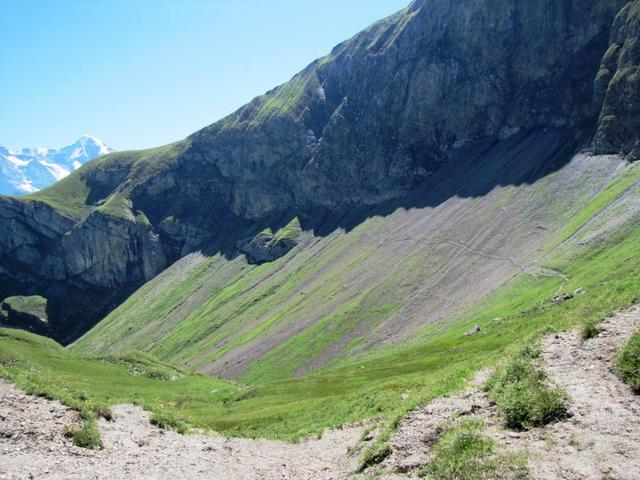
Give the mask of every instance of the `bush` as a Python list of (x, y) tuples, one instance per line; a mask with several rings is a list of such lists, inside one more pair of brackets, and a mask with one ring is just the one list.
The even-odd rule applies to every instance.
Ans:
[(565, 418), (567, 413), (565, 392), (560, 389), (548, 387), (547, 377), (540, 364), (539, 357), (539, 349), (534, 345), (528, 345), (514, 356), (509, 362), (494, 373), (486, 386), (490, 398), (505, 415), (507, 426), (514, 429), (529, 429), (535, 427), (540, 427), (552, 422)]
[(94, 420), (84, 422), (83, 427), (72, 434), (73, 438), (73, 442), (76, 446), (89, 449), (94, 449), (101, 446), (101, 438), (100, 433)]
[(616, 361), (616, 369), (622, 379), (632, 387), (635, 392), (640, 394), (640, 330), (634, 334), (623, 348), (618, 353)]

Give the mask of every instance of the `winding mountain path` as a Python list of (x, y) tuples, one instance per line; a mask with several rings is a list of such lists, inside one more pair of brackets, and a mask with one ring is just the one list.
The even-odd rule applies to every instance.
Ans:
[(598, 336), (583, 343), (577, 331), (567, 332), (546, 339), (543, 355), (547, 372), (552, 382), (566, 390), (570, 399), (570, 417), (568, 421), (552, 425), (545, 429), (550, 438), (536, 438), (535, 431), (527, 441), (533, 477), (541, 479), (560, 478), (566, 479), (601, 478), (637, 480), (640, 476), (640, 398), (613, 373), (612, 365), (616, 352), (640, 326), (640, 306), (629, 310), (621, 312), (601, 323)]

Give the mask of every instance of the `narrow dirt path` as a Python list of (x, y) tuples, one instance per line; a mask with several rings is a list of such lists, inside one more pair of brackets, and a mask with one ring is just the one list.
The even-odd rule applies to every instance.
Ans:
[(488, 379), (489, 371), (482, 371), (475, 378), (468, 389), (461, 393), (453, 396), (439, 398), (427, 405), (408, 414), (403, 420), (400, 426), (389, 442), (393, 452), (380, 466), (384, 471), (393, 472), (408, 473), (428, 463), (428, 449), (438, 439), (440, 427), (452, 421), (456, 416), (469, 415), (488, 410), (491, 406), (487, 397), (478, 387)]
[(531, 455), (530, 465), (533, 477), (540, 479), (556, 478), (575, 479), (589, 478), (640, 479), (640, 398), (613, 373), (613, 360), (617, 351), (640, 326), (640, 306), (620, 313), (600, 324), (600, 335), (584, 343), (575, 330), (546, 338), (543, 353), (544, 362), (551, 381), (565, 390), (569, 395), (571, 417), (568, 421), (552, 425), (546, 429), (545, 439), (530, 438), (528, 448)]
[(460, 249), (470, 254), (478, 256), (482, 258), (510, 263), (524, 273), (536, 277), (559, 277), (565, 280), (570, 280), (565, 274), (547, 267), (539, 267), (533, 263), (525, 264), (521, 263), (512, 256), (490, 253), (477, 249), (471, 247), (463, 242), (451, 239), (432, 240), (407, 238), (392, 240), (379, 240), (366, 233), (360, 237), (363, 241), (379, 245), (390, 245), (403, 243), (433, 245), (433, 246), (444, 245), (451, 245)]
[(27, 479), (170, 479), (174, 480), (209, 479), (240, 480), (261, 479), (344, 479), (357, 467), (358, 457), (347, 454), (348, 447), (356, 445), (362, 429), (356, 427), (327, 431), (321, 439), (312, 439), (294, 445), (276, 441), (261, 441), (242, 439), (227, 439), (219, 436), (201, 435), (182, 435), (157, 429), (148, 422), (148, 413), (135, 406), (121, 405), (113, 408), (114, 422), (100, 421), (104, 449), (95, 451), (77, 448), (62, 436), (63, 426), (77, 422), (77, 415), (59, 403), (28, 396), (7, 381), (0, 381), (0, 480)]
[(600, 334), (595, 338), (584, 343), (576, 330), (546, 337), (543, 342), (543, 361), (551, 382), (566, 391), (569, 397), (570, 419), (524, 433), (506, 430), (499, 413), (479, 387), (488, 378), (488, 371), (481, 372), (464, 393), (439, 399), (407, 415), (390, 441), (394, 453), (380, 465), (384, 473), (374, 478), (395, 479), (398, 472), (413, 476), (416, 469), (428, 463), (429, 448), (438, 438), (440, 427), (449, 423), (458, 415), (475, 415), (485, 422), (487, 434), (496, 440), (499, 449), (504, 452), (528, 452), (529, 464), (529, 478), (536, 480), (562, 480), (595, 479), (640, 480), (640, 398), (616, 376), (613, 370), (613, 361), (618, 350), (640, 326), (640, 306), (618, 313), (600, 324)]

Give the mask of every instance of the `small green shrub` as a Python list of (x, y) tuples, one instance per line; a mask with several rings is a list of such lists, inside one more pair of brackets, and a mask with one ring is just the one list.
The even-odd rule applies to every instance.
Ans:
[(616, 369), (623, 380), (631, 386), (636, 393), (640, 394), (640, 330), (634, 334), (623, 348), (618, 353), (616, 361)]
[(505, 415), (507, 426), (514, 429), (529, 429), (535, 427), (539, 427), (566, 417), (566, 393), (560, 389), (549, 387), (546, 374), (540, 365), (539, 356), (540, 352), (536, 345), (528, 345), (519, 352), (504, 366), (496, 370), (485, 387), (491, 399)]
[(86, 421), (85, 422), (82, 428), (76, 431), (72, 434), (73, 438), (73, 443), (77, 446), (82, 448), (93, 449), (97, 448), (101, 446), (101, 438), (100, 433), (94, 420)]

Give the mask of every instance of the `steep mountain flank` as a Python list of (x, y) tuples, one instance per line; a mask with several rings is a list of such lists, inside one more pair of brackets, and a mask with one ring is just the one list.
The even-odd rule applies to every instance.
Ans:
[[(533, 184), (565, 166), (580, 148), (636, 157), (638, 85), (636, 81), (638, 1), (582, 0), (520, 2), (513, 0), (417, 0), (404, 10), (370, 27), (312, 64), (287, 83), (258, 98), (226, 118), (177, 143), (149, 151), (114, 153), (82, 168), (58, 184), (23, 200), (0, 198), (0, 297), (38, 294), (48, 299), (50, 323), (46, 332), (67, 343), (77, 337), (141, 285), (190, 252), (201, 251), (207, 258), (220, 258), (225, 271), (244, 268), (244, 253), (252, 263), (271, 262), (283, 254), (309, 253), (308, 245), (316, 238), (351, 229), (369, 217), (384, 216), (400, 208), (419, 209), (484, 196), (499, 187)], [(464, 298), (475, 301), (530, 263), (509, 252), (503, 230), (489, 237), (476, 230), (468, 235), (439, 237), (437, 229), (449, 223), (417, 214), (432, 231), (431, 245), (443, 247), (442, 259), (462, 255), (505, 264), (485, 287)], [(402, 301), (389, 298), (375, 304), (377, 323), (398, 310), (393, 325), (418, 325), (421, 309), (408, 313)], [(587, 202), (625, 169), (623, 160), (610, 158), (601, 177), (581, 185)], [(273, 236), (297, 217), (305, 234), (299, 246), (283, 241), (277, 249), (259, 235), (269, 228)], [(360, 309), (375, 278), (336, 301), (334, 313)], [(586, 171), (570, 168), (567, 181), (577, 182)], [(521, 248), (542, 245), (548, 234), (536, 236)], [(284, 340), (279, 335), (259, 353), (265, 354)], [(163, 329), (171, 329), (183, 316), (178, 313)], [(361, 242), (385, 243), (386, 235)], [(220, 279), (237, 279), (236, 273), (221, 274)], [(564, 201), (577, 201), (579, 196), (573, 191)], [(304, 297), (305, 284), (299, 284), (298, 295)], [(553, 232), (547, 225), (540, 225), (540, 232)], [(446, 309), (435, 318), (449, 318)], [(457, 289), (467, 293), (468, 282)]]
[[(162, 359), (224, 377), (240, 377), (249, 382), (300, 375), (341, 358), (361, 354), (405, 340), (420, 342), (439, 324), (455, 318), (503, 283), (522, 276), (537, 284), (549, 279), (559, 282), (555, 289), (574, 278), (554, 261), (606, 242), (618, 229), (637, 229), (640, 218), (640, 163), (630, 165), (616, 156), (578, 156), (565, 166), (530, 185), (524, 179), (542, 169), (554, 170), (548, 155), (565, 139), (548, 133), (508, 140), (508, 150), (492, 150), (476, 164), (477, 156), (459, 163), (452, 176), (436, 175), (414, 195), (425, 203), (420, 207), (403, 208), (401, 204), (389, 204), (387, 213), (363, 218), (357, 210), (342, 220), (344, 227), (311, 239), (281, 259), (262, 265), (249, 265), (242, 256), (230, 259), (222, 255), (207, 256), (199, 252), (185, 256), (139, 290), (73, 346), (84, 353), (111, 353), (143, 348)], [(461, 194), (441, 201), (441, 195), (452, 188)], [(487, 187), (498, 177), (505, 186)], [(585, 204), (594, 210), (588, 216), (584, 214)]]

